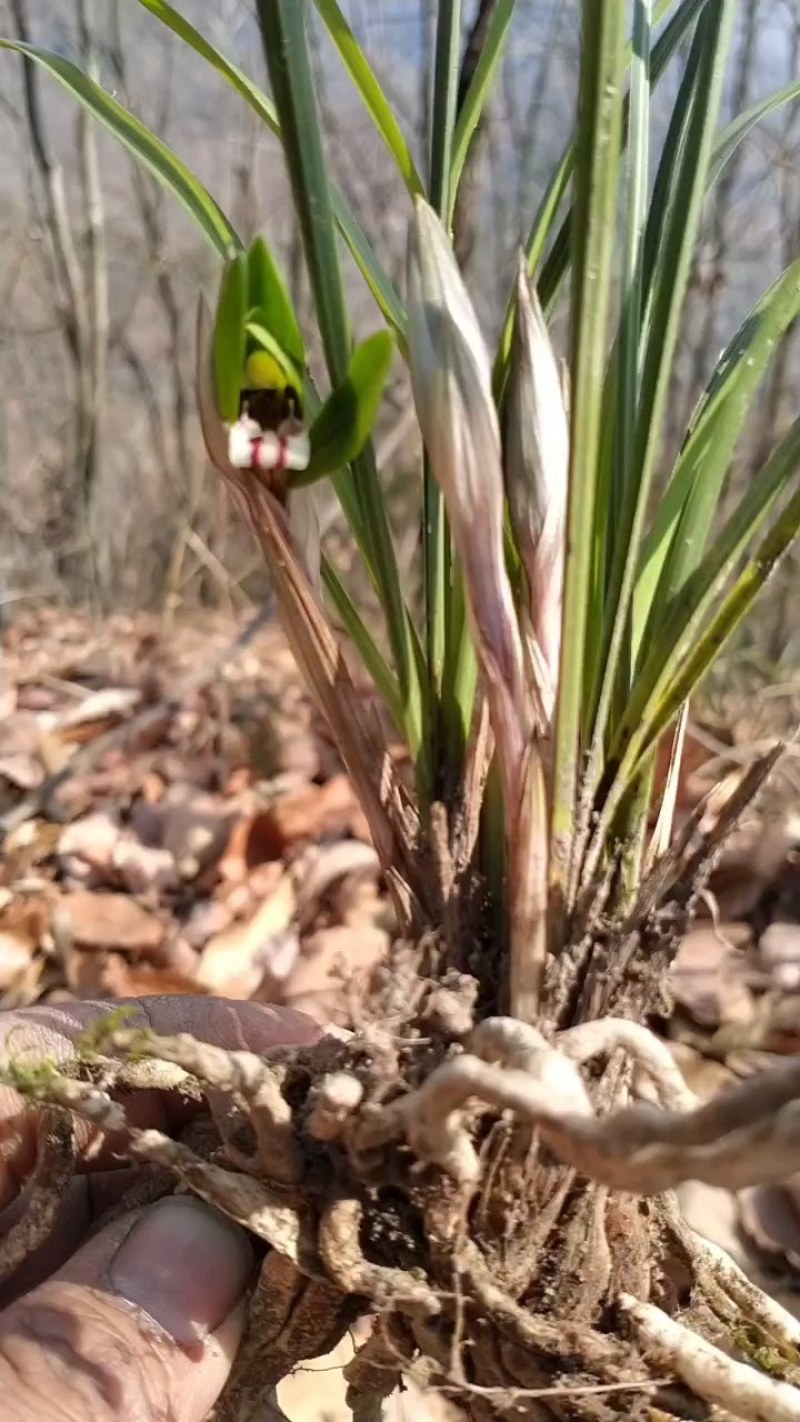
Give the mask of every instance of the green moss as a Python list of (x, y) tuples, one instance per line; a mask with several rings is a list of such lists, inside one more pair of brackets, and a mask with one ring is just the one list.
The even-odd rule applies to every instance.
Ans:
[[(117, 1008), (90, 1025), (76, 1040), (76, 1050), (80, 1059), (89, 1060), (102, 1053), (102, 1049), (113, 1033), (126, 1026), (127, 1022), (138, 1010), (134, 1007), (127, 1005)], [(141, 1034), (143, 1040), (151, 1034), (144, 1031)]]
[(0, 1082), (13, 1088), (25, 1096), (38, 1096), (47, 1090), (48, 1086), (59, 1073), (59, 1069), (55, 1061), (50, 1058), (33, 1061), (9, 1059), (0, 1063)]
[(762, 1371), (772, 1377), (785, 1378), (790, 1370), (800, 1366), (800, 1353), (787, 1345), (783, 1345), (769, 1335), (757, 1325), (751, 1322), (735, 1330), (732, 1335), (734, 1343), (739, 1351)]

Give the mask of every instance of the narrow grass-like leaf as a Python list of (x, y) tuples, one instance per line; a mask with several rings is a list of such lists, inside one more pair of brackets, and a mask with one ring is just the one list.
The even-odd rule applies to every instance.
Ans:
[[(346, 379), (351, 353), (351, 330), (339, 257), (334, 216), (322, 143), (321, 124), (306, 28), (306, 0), (258, 0), (257, 11), (296, 209), (300, 224), (328, 371), (334, 388)], [(372, 570), (387, 623), (390, 642), (405, 706), (406, 729), (413, 754), (418, 750), (422, 733), (423, 693), (414, 659), (409, 616), (403, 600), (395, 552), (383, 495), (371, 450), (368, 445), (349, 473), (334, 476), (334, 483), (345, 511), (354, 504), (363, 533), (362, 552)]]
[(234, 228), (207, 190), (168, 146), (122, 105), (68, 59), (40, 47), (22, 42), (0, 39), (0, 47), (15, 51), (44, 68), (149, 171), (167, 191), (171, 193), (191, 216), (206, 238), (221, 256), (227, 258), (242, 245)]
[(250, 308), (257, 308), (263, 317), (264, 323), (296, 366), (303, 367), (305, 363), (305, 346), (291, 299), (279, 268), (269, 247), (263, 237), (259, 236), (253, 242), (248, 253), (248, 300)]
[(312, 0), (382, 140), (393, 158), (411, 196), (424, 195), (424, 186), (415, 166), (409, 147), (377, 78), (348, 22), (336, 0)]
[[(538, 271), (552, 234), (557, 215), (573, 174), (575, 159), (575, 139), (568, 144), (549, 179), (533, 221), (524, 247), (529, 274), (533, 275)], [(651, 88), (655, 86), (708, 0), (682, 0), (653, 46), (650, 69)], [(537, 284), (538, 294), (545, 313), (550, 315), (571, 258), (571, 232), (573, 209), (569, 209), (551, 245)], [(508, 302), (493, 374), (493, 385), (497, 399), (502, 399), (506, 383), (513, 327), (514, 293), (512, 289)], [(653, 11), (653, 26), (667, 12), (674, 0), (658, 0)], [(627, 122), (623, 117), (623, 134)]]
[(438, 0), (434, 62), (430, 141), (430, 172), (429, 191), (431, 206), (446, 222), (452, 210), (450, 195), (453, 151), (457, 106), (462, 10), (462, 0)]
[(403, 705), (397, 680), (361, 616), (347, 589), (330, 561), (323, 556), (321, 566), (323, 585), (345, 629), (397, 727), (398, 731), (402, 733), (404, 729)]
[(625, 487), (617, 491), (619, 503), (615, 506), (614, 552), (607, 601), (603, 682), (594, 733), (593, 779), (600, 779), (600, 755), (628, 626), (642, 531), (661, 445), (661, 434), (692, 253), (698, 231), (708, 162), (721, 91), (735, 0), (710, 0), (700, 17), (661, 160), (646, 237), (637, 250), (640, 273), (650, 260), (648, 301), (643, 314), (640, 384), (638, 374), (635, 406), (636, 426), (627, 432), (629, 462)]
[(450, 199), (448, 217), (452, 220), (458, 189), (472, 139), (485, 108), (505, 47), (517, 0), (500, 0), (491, 17), (476, 67), (457, 117), (452, 146), (451, 170), (449, 180)]
[(800, 257), (781, 276), (748, 315), (719, 360), (713, 376), (693, 416), (690, 428), (642, 553), (634, 603), (634, 650), (637, 655), (648, 626), (654, 631), (667, 602), (702, 555), (727, 470), (753, 400), (779, 340), (800, 312)]
[(245, 327), (248, 291), (247, 256), (240, 252), (228, 265), (223, 274), (215, 318), (213, 348), (213, 373), (219, 413), (225, 421), (233, 423), (238, 417), (244, 369), (246, 336)]
[(586, 871), (590, 873), (597, 862), (608, 827), (647, 756), (719, 652), (721, 646), (742, 619), (776, 562), (800, 529), (800, 493), (794, 493), (772, 529), (748, 558), (746, 568), (720, 603), (719, 599), (736, 565), (800, 470), (800, 419), (785, 435), (690, 579), (673, 601), (657, 640), (653, 644), (616, 731), (608, 762), (610, 785), (596, 828), (593, 849), (587, 857)]
[[(640, 394), (644, 251), (649, 185), (651, 0), (634, 0), (631, 70), (628, 117), (628, 161), (620, 329), (615, 349), (616, 361), (617, 418), (613, 436), (609, 430), (609, 458), (603, 461), (606, 469), (597, 510), (599, 536), (598, 575), (604, 578), (614, 563), (615, 548), (629, 536), (623, 510), (635, 509), (639, 471), (636, 467), (636, 434)], [(606, 720), (620, 679), (627, 691), (630, 673), (629, 621), (624, 585), (614, 616), (606, 621), (610, 634), (600, 642), (600, 664), (603, 668), (600, 694), (589, 761), (600, 763)], [(631, 553), (631, 580), (635, 570), (635, 549)]]
[(407, 330), (407, 314), (396, 288), (379, 262), (368, 239), (338, 188), (332, 184), (330, 191), (332, 207), (337, 224), (356, 264), (381, 313), (396, 333), (399, 349), (404, 359), (408, 357)]
[[(452, 217), (452, 158), (457, 106), (462, 10), (462, 0), (438, 0), (430, 128), (429, 187), (431, 205), (449, 229)], [(428, 674), (437, 690), (454, 674), (452, 666), (444, 664), (460, 654), (458, 647), (448, 646), (448, 631), (455, 631), (455, 620), (448, 609), (451, 579), (450, 537), (441, 489), (434, 476), (426, 452), (423, 463), (423, 496), (422, 533)], [(434, 736), (439, 730), (437, 717)]]
[(575, 189), (576, 219), (573, 229), (573, 284), (571, 322), (571, 371), (570, 468), (560, 672), (556, 722), (552, 823), (551, 881), (557, 902), (564, 904), (580, 766), (584, 663), (589, 624), (595, 500), (601, 447), (605, 355), (616, 229), (627, 9), (626, 0), (608, 0), (602, 5), (584, 0)]
[[(269, 130), (280, 138), (280, 125), (274, 104), (258, 86), (237, 66), (230, 61), (182, 15), (164, 0), (138, 0), (139, 4), (155, 16), (195, 52), (221, 74), (257, 115)], [(369, 242), (340, 191), (332, 186), (331, 199), (337, 224), (367, 284), (384, 316), (397, 329), (401, 351), (405, 354), (405, 312), (395, 287), (378, 261)]]
[(629, 111), (627, 197), (621, 302), (622, 309), (618, 350), (618, 388), (617, 457), (614, 461), (615, 477), (611, 485), (616, 508), (620, 508), (629, 497), (635, 475), (634, 460), (640, 377), (640, 342), (643, 305), (643, 250), (647, 216), (650, 134), (650, 46), (651, 12), (650, 0), (635, 0), (634, 8)]
[[(791, 498), (773, 527), (748, 559), (746, 566), (699, 637), (689, 643), (687, 658), (678, 669), (643, 727), (644, 736), (639, 758), (645, 758), (649, 748), (672, 721), (681, 704), (690, 696), (748, 612), (781, 558), (800, 533), (800, 490)], [(782, 444), (776, 454), (791, 460), (791, 471), (796, 474), (800, 466), (800, 429), (793, 427), (791, 453)]]
[(350, 361), (346, 377), (332, 392), (310, 429), (311, 456), (308, 468), (297, 482), (305, 483), (342, 468), (360, 455), (370, 437), (379, 409), (396, 344), (390, 331), (381, 331), (369, 338), (356, 349)]
[(738, 147), (761, 121), (782, 106), (800, 97), (800, 81), (795, 81), (778, 90), (750, 108), (741, 113), (722, 131), (717, 140), (709, 169), (709, 185), (714, 183)]

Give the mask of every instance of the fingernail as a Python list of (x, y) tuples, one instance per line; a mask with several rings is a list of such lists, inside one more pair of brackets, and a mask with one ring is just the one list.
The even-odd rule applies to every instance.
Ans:
[(159, 1201), (136, 1223), (113, 1258), (109, 1271), (112, 1287), (124, 1299), (144, 1310), (180, 1344), (191, 1345), (215, 1330), (232, 1311), (246, 1287), (254, 1257), (244, 1231), (198, 1199), (180, 1196)]

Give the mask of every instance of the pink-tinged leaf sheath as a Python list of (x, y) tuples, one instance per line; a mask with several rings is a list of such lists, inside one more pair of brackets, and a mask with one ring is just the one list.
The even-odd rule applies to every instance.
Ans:
[(522, 646), (504, 554), (504, 489), (499, 424), (492, 394), (490, 363), (476, 317), (443, 225), (430, 207), (418, 199), (409, 253), (409, 343), (412, 381), (417, 414), (434, 477), (442, 489), (453, 538), (463, 572), (467, 599), (503, 784), (507, 844), (509, 913), (515, 1013), (528, 1010), (536, 995), (524, 985), (530, 946), (530, 914), (524, 899), (528, 892), (528, 876), (513, 869), (520, 864), (521, 803), (525, 793), (531, 728), (528, 714)]
[(453, 536), (462, 567), (504, 780), (519, 793), (519, 773), (526, 739), (522, 650), (504, 557), (503, 540), (504, 497), (498, 420), (492, 396), (488, 355), (448, 239), (438, 218), (427, 204), (418, 199), (410, 246), (409, 271), (409, 336), (412, 383), (419, 422), (435, 478), (442, 489)]
[(509, 388), (505, 459), (506, 486), (513, 531), (528, 585), (530, 624), (546, 681), (542, 697), (550, 719), (557, 683), (560, 646), (569, 447), (569, 432), (560, 372), (541, 307), (523, 260), (520, 265), (517, 289), (517, 313)]

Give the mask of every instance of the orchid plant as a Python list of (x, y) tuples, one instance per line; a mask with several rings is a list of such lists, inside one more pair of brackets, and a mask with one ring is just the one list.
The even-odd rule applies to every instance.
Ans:
[[(717, 120), (734, 0), (637, 0), (631, 36), (626, 3), (584, 4), (578, 124), (533, 216), (497, 351), (490, 357), (448, 236), (465, 162), (513, 25), (514, 0), (495, 6), (478, 66), (458, 114), (454, 109), (462, 6), (454, 0), (439, 3), (428, 178), (424, 181), (390, 105), (337, 0), (316, 0), (315, 8), (408, 191), (410, 244), (405, 304), (328, 174), (308, 39), (309, 1), (263, 0), (257, 9), (271, 86), (270, 98), (165, 0), (138, 1), (227, 79), (284, 146), (331, 387), (324, 400), (311, 379), (303, 334), (268, 240), (260, 235), (247, 251), (210, 194), (161, 140), (69, 60), (29, 45), (12, 46), (52, 72), (183, 204), (224, 260), (213, 330), (204, 322), (213, 382), (200, 377), (201, 415), (211, 458), (248, 504), (258, 480), (273, 519), (288, 518), (289, 536), (320, 620), (322, 596), (358, 653), (409, 748), (416, 769), (416, 804), (403, 810), (410, 859), (430, 844), (432, 806), (444, 803), (450, 843), (464, 815), (475, 825), (469, 869), (485, 879), (511, 949), (513, 1010), (535, 1015), (543, 965), (592, 913), (629, 910), (646, 858), (654, 753), (797, 532), (800, 495), (784, 502), (797, 474), (800, 428), (792, 425), (724, 525), (716, 518), (726, 473), (772, 352), (800, 308), (796, 263), (764, 294), (712, 369), (660, 498), (654, 503), (670, 380), (705, 194), (751, 129), (796, 95), (798, 85), (781, 90), (719, 130)], [(425, 455), (420, 488), (423, 631), (404, 591), (370, 438), (394, 354), (408, 362)], [(320, 557), (309, 485), (330, 479), (383, 613), (385, 636), (370, 629), (332, 565)], [(354, 348), (339, 253), (344, 240), (375, 298), (380, 330)], [(651, 93), (681, 53), (687, 59), (661, 153), (651, 155)], [(551, 346), (547, 320), (569, 279), (570, 355), (562, 370)], [(302, 657), (318, 700), (322, 672)], [(352, 746), (342, 751), (349, 765), (372, 752)], [(396, 848), (397, 830), (385, 826), (380, 842)], [(419, 885), (406, 885), (405, 901), (421, 903)], [(427, 893), (422, 916), (442, 916)], [(657, 833), (662, 850), (670, 838), (662, 816)]]
[[(507, 1011), (518, 1026), (481, 1023), (469, 1058), (444, 1059), (436, 1092), (406, 1092), (347, 1132), (341, 1122), (361, 1105), (364, 1081), (322, 1094), (325, 1140), (360, 1141), (371, 1150), (404, 1135), (419, 1157), (464, 1185), (480, 1175), (480, 1152), (467, 1138), (469, 1094), (536, 1124), (562, 1159), (617, 1186), (636, 1130), (622, 1111), (612, 1164), (603, 1154), (575, 1063), (623, 1047), (661, 1083), (667, 1104), (688, 1108), (663, 1053), (626, 1024), (565, 1041), (598, 1014), (642, 1015), (659, 1000), (651, 956), (664, 939), (658, 912), (704, 862), (687, 828), (675, 843), (671, 819), (688, 701), (800, 529), (800, 419), (790, 426), (732, 509), (721, 498), (745, 423), (777, 345), (800, 313), (800, 255), (762, 295), (709, 373), (674, 460), (664, 453), (665, 418), (706, 195), (753, 127), (800, 94), (795, 82), (720, 127), (719, 110), (736, 0), (583, 0), (577, 124), (530, 220), (496, 351), (489, 352), (450, 240), (461, 178), (515, 19), (515, 0), (493, 6), (480, 58), (458, 107), (461, 0), (438, 0), (429, 151), (421, 166), (338, 0), (256, 0), (270, 91), (263, 91), (166, 0), (134, 0), (225, 78), (282, 144), (306, 257), (329, 393), (321, 395), (311, 375), (302, 331), (266, 236), (246, 248), (209, 192), (157, 135), (66, 59), (30, 45), (9, 45), (50, 72), (181, 202), (222, 260), (215, 314), (200, 303), (197, 395), (206, 447), (265, 554), (287, 637), (361, 799), (403, 932), (418, 942), (445, 941), (446, 953), (420, 972), (448, 984), (447, 967), (474, 975), (480, 1013)], [(328, 172), (309, 39), (312, 8), (343, 64), (408, 194), (408, 281), (400, 293)], [(393, 359), (407, 362), (424, 453), (418, 477), (422, 611), (405, 590), (371, 437)], [(310, 487), (329, 479), (379, 605), (382, 627), (373, 628), (314, 538)], [(357, 695), (341, 650), (347, 637), (406, 744), (414, 770), (414, 794), (396, 778), (388, 748)], [(344, 244), (374, 298), (377, 332), (354, 345), (342, 268)], [(669, 1331), (637, 1313), (645, 1344), (671, 1365), (711, 1405), (732, 1400), (698, 1381)], [(519, 1083), (525, 1072), (543, 1083), (551, 1058), (535, 1023), (562, 1030), (563, 1113)], [(666, 71), (680, 76), (661, 148), (652, 150), (652, 94)], [(671, 774), (653, 830), (653, 762), (664, 737), (672, 738)], [(550, 321), (559, 302), (569, 307), (568, 357), (562, 366), (550, 342)], [(722, 821), (727, 829), (775, 760), (757, 762)], [(467, 1251), (458, 1273), (489, 1313), (490, 1286)], [(658, 1189), (681, 1174), (674, 1162), (633, 1188)], [(415, 1020), (408, 1041), (425, 1047), (431, 1015)], [(517, 1291), (502, 1318), (521, 1326)], [(431, 1330), (416, 1344), (438, 1357)], [(700, 1136), (691, 1136), (687, 1151), (697, 1167)], [(657, 1147), (668, 1160), (671, 1124)]]

